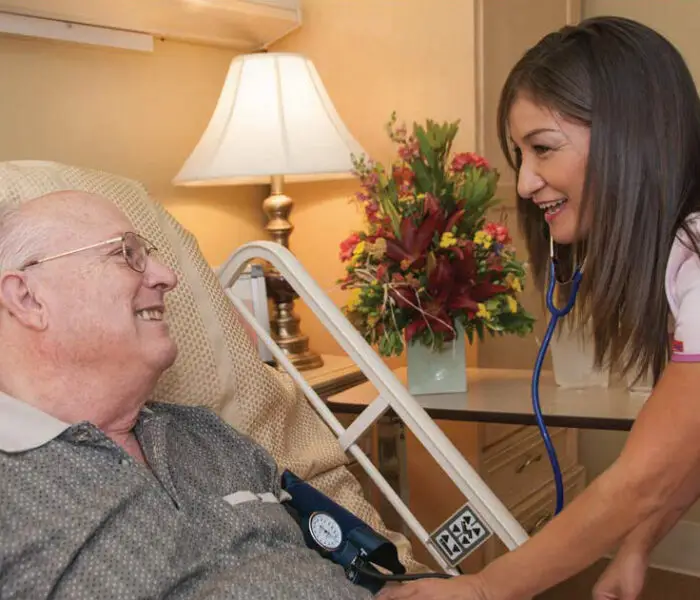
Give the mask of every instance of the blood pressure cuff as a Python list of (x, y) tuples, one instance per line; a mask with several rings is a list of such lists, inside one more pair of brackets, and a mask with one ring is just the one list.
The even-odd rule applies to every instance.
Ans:
[(358, 571), (356, 567), (359, 561), (367, 569), (373, 572), (380, 573), (372, 564), (384, 568), (394, 574), (405, 574), (405, 569), (399, 561), (396, 547), (388, 539), (376, 532), (361, 520), (291, 472), (286, 470), (282, 475), (282, 487), (292, 498), (284, 503), (301, 527), (307, 546), (344, 568), (347, 576), (350, 580), (376, 594), (382, 587), (384, 582)]

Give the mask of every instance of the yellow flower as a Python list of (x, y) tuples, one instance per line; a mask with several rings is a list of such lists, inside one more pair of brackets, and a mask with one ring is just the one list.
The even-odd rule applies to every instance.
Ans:
[(516, 300), (512, 297), (511, 296), (507, 296), (507, 301), (510, 312), (514, 314), (518, 312), (518, 304)]
[(347, 308), (349, 311), (353, 311), (358, 308), (361, 303), (361, 289), (357, 288), (353, 288), (350, 292), (347, 303)]
[(448, 248), (457, 244), (457, 240), (452, 232), (444, 232), (441, 237), (439, 244), (440, 248)]
[(353, 252), (353, 258), (356, 259), (360, 257), (365, 251), (365, 243), (364, 241), (360, 241), (356, 246)]
[(474, 237), (474, 243), (483, 247), (488, 250), (491, 246), (493, 240), (491, 235), (490, 235), (484, 231), (478, 231)]
[(509, 286), (516, 292), (523, 292), (522, 284), (521, 280), (517, 277), (510, 273), (506, 276), (506, 281)]
[(479, 302), (478, 306), (478, 310), (476, 314), (477, 317), (482, 318), (486, 320), (490, 320), (491, 318), (491, 314), (486, 308), (485, 304)]
[(380, 318), (376, 315), (368, 315), (367, 319), (367, 323), (368, 327), (374, 327), (377, 323), (379, 319)]

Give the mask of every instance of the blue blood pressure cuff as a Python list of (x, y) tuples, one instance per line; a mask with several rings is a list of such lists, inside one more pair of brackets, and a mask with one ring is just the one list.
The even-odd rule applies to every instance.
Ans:
[[(284, 504), (301, 527), (307, 546), (317, 551), (323, 556), (344, 568), (348, 579), (376, 594), (385, 583), (375, 565), (383, 568), (396, 575), (405, 574), (405, 569), (399, 560), (397, 550), (394, 544), (371, 528), (367, 524), (289, 471), (282, 473), (282, 487), (292, 498)], [(374, 572), (380, 577), (372, 577)]]

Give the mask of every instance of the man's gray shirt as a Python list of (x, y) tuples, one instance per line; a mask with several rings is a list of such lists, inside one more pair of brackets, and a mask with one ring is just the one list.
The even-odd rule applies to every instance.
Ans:
[(68, 425), (24, 403), (0, 393), (0, 596), (1, 600), (50, 598), (78, 600), (115, 599), (342, 599), (371, 598), (371, 594), (345, 580), (343, 570), (306, 547), (300, 529), (282, 505), (277, 467), (271, 457), (258, 445), (234, 430), (207, 409), (158, 404), (143, 410), (135, 430), (150, 469), (137, 462), (96, 427), (86, 422)]

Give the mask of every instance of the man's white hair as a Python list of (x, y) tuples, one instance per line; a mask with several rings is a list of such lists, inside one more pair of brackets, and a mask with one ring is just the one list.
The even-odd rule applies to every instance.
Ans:
[(5, 203), (0, 206), (0, 272), (7, 270), (19, 268), (33, 260), (41, 258), (48, 245), (47, 236), (49, 227), (47, 221), (42, 218), (33, 218), (21, 209), (33, 199), (28, 199), (13, 203)]

